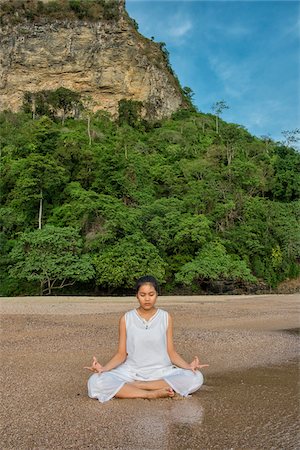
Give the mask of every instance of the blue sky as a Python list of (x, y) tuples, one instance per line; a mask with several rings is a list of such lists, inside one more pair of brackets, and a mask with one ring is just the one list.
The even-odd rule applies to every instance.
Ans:
[(245, 126), (255, 136), (269, 135), (276, 140), (283, 140), (282, 131), (300, 128), (300, 3), (296, 1), (235, 1), (183, 0), (179, 1), (165, 0), (127, 0), (126, 5), (129, 15), (137, 21), (141, 33), (149, 38), (153, 36), (156, 42), (165, 42), (170, 55), (171, 64), (180, 81), (182, 86), (189, 86), (194, 92), (194, 102), (201, 112), (212, 112), (211, 107), (214, 102), (224, 99), (230, 108), (222, 114), (224, 120)]

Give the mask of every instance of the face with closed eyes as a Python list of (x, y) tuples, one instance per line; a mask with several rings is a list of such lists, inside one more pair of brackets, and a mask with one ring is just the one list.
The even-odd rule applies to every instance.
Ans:
[(140, 305), (140, 309), (146, 312), (150, 312), (153, 311), (158, 295), (157, 291), (151, 283), (146, 283), (142, 285), (141, 285), (136, 295)]

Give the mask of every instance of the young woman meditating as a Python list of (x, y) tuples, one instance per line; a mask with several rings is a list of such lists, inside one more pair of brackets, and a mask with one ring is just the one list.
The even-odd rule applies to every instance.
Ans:
[(200, 388), (203, 383), (203, 375), (197, 370), (209, 365), (201, 365), (197, 356), (188, 364), (175, 350), (173, 342), (173, 333), (172, 318), (166, 311), (156, 308), (155, 304), (158, 296), (158, 285), (156, 279), (151, 276), (144, 276), (137, 281), (136, 290), (136, 296), (140, 306), (136, 309), (129, 311), (119, 321), (119, 342), (118, 351), (108, 363), (103, 366), (97, 361), (96, 357), (93, 358), (92, 367), (85, 367), (93, 372), (88, 381), (88, 393), (89, 397), (98, 399), (101, 403), (107, 401), (114, 397), (121, 398), (152, 398), (173, 397), (175, 392), (184, 397)]

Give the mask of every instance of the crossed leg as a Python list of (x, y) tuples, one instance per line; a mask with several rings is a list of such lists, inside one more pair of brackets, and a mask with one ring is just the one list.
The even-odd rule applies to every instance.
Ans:
[(170, 388), (170, 386), (165, 380), (159, 379), (160, 380), (148, 381), (135, 381), (130, 383), (130, 385), (134, 386), (140, 389), (150, 390), (154, 390), (166, 388)]
[(145, 398), (149, 399), (154, 398), (158, 398), (173, 397), (174, 393), (173, 389), (163, 380), (156, 380), (154, 381), (144, 382), (137, 381), (125, 384), (115, 395), (115, 397), (120, 398)]

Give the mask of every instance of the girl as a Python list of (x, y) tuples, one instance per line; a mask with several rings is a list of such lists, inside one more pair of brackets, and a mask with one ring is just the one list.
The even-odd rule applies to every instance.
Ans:
[(102, 366), (94, 356), (92, 366), (86, 368), (95, 373), (88, 380), (88, 396), (97, 399), (101, 402), (109, 401), (112, 397), (123, 398), (152, 398), (173, 397), (175, 392), (184, 397), (200, 388), (203, 383), (203, 375), (197, 370), (209, 365), (200, 365), (198, 357), (195, 357), (191, 363), (187, 363), (175, 350), (173, 342), (173, 328), (171, 316), (165, 311), (155, 307), (158, 294), (158, 285), (156, 279), (151, 276), (144, 276), (137, 281), (136, 290), (136, 296), (140, 306), (136, 309), (129, 311), (119, 321), (119, 342), (118, 351), (108, 363)]

